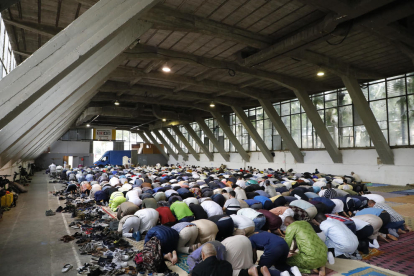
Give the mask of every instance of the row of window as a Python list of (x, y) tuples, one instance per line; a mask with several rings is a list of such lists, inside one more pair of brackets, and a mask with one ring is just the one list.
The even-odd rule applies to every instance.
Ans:
[[(390, 146), (405, 146), (414, 145), (414, 74), (413, 73), (367, 83), (360, 86), (381, 129)], [(373, 147), (372, 142), (360, 117), (356, 110), (346, 89), (340, 89), (312, 95), (311, 99), (331, 136), (339, 148), (352, 148)], [(278, 103), (273, 105), (298, 146), (303, 149), (312, 149), (325, 148), (322, 143), (301, 105), (297, 99)], [(279, 134), (264, 111), (262, 107), (256, 107), (244, 111), (267, 146), (271, 150), (281, 150), (286, 148)], [(224, 117), (237, 139), (246, 151), (260, 151), (255, 142), (250, 136), (236, 115), (232, 113)], [(231, 152), (237, 151), (222, 130), (214, 118), (204, 120), (216, 138), (226, 151)], [(212, 143), (196, 123), (192, 123), (191, 126), (203, 143), (208, 147), (211, 152), (218, 152)], [(201, 152), (200, 148), (184, 127), (178, 127), (197, 152)], [(183, 149), (188, 152), (185, 146), (170, 128), (170, 132)]]
[(12, 71), (16, 66), (16, 62), (13, 51), (12, 50), (10, 42), (9, 37), (6, 30), (5, 25), (2, 18), (0, 13), (0, 80)]

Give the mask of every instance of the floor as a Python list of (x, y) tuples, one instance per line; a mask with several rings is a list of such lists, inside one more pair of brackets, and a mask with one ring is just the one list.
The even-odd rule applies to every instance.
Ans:
[[(16, 208), (4, 213), (3, 219), (0, 222), (0, 233), (5, 233), (0, 235), (0, 265), (0, 275), (15, 276), (30, 275), (34, 276), (39, 275), (62, 275), (61, 270), (64, 264), (72, 264), (75, 268), (86, 262), (90, 262), (90, 257), (80, 255), (74, 242), (64, 243), (59, 239), (64, 235), (69, 234), (73, 234), (77, 231), (67, 226), (72, 221), (71, 214), (61, 213), (49, 217), (45, 216), (45, 211), (49, 209), (55, 210), (59, 206), (59, 202), (57, 198), (50, 193), (56, 190), (60, 190), (63, 186), (58, 183), (48, 183), (48, 176), (42, 173), (37, 173), (32, 179), (31, 183), (28, 187), (28, 193), (21, 194)], [(336, 264), (328, 267), (335, 271), (332, 275), (340, 275), (356, 268), (369, 266), (368, 264), (358, 261), (336, 259)], [(176, 266), (169, 268), (181, 275), (188, 275), (183, 270)], [(387, 270), (376, 268), (391, 275), (403, 275)], [(69, 276), (77, 275), (76, 268), (65, 274)]]

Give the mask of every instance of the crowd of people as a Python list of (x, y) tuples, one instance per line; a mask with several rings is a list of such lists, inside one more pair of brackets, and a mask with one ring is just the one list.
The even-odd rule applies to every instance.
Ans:
[[(126, 239), (145, 240), (144, 248), (151, 249), (140, 253), (145, 264), (143, 269), (151, 273), (165, 272), (165, 259), (175, 265), (178, 261), (178, 253), (188, 254), (187, 263), (191, 275), (223, 276), (228, 275), (296, 275), (315, 272), (325, 276), (325, 263), (334, 264), (335, 258), (360, 259), (360, 252), (367, 254), (370, 247), (379, 248), (378, 239), (386, 242), (397, 240), (400, 234), (410, 231), (402, 217), (386, 204), (382, 196), (369, 193), (359, 176), (352, 172), (351, 176), (339, 176), (323, 174), (318, 171), (301, 173), (272, 169), (260, 170), (253, 168), (228, 169), (224, 166), (213, 168), (174, 165), (166, 166), (145, 166), (128, 169), (122, 167), (82, 168), (71, 170), (53, 164), (53, 170), (60, 179), (67, 181), (66, 194), (78, 192), (98, 205), (106, 206), (116, 213), (119, 221), (118, 232)], [(141, 270), (139, 275), (146, 275)]]

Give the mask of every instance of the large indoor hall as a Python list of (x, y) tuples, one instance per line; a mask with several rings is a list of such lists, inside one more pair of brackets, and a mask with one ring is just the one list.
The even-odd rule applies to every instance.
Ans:
[(0, 0), (0, 276), (11, 276), (83, 276), (188, 276), (381, 276), (414, 275), (414, 55), (414, 0)]

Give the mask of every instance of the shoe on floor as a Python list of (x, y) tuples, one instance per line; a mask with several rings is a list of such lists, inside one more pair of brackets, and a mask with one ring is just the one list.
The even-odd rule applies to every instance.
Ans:
[(328, 260), (329, 264), (333, 265), (334, 263), (335, 265), (335, 260), (334, 256), (332, 252), (328, 252), (328, 253), (327, 257), (328, 255)]
[(56, 213), (51, 210), (47, 210), (45, 213), (46, 216), (52, 216), (56, 214)]
[(302, 275), (297, 266), (292, 266), (290, 270), (294, 276), (302, 276)]
[(290, 276), (290, 273), (288, 271), (284, 271), (280, 273), (280, 276)]
[(74, 267), (70, 264), (65, 264), (62, 269), (62, 273), (66, 273), (67, 272)]

